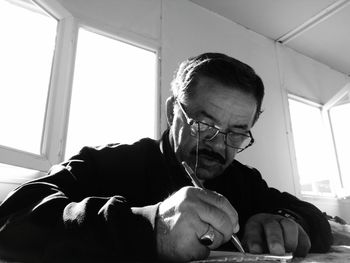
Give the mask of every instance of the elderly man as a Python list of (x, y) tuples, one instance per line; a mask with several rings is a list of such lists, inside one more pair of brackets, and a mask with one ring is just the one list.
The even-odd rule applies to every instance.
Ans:
[[(0, 207), (0, 256), (7, 259), (40, 262), (57, 260), (90, 261), (123, 261), (127, 260), (148, 261), (186, 261), (206, 258), (212, 249), (235, 249), (229, 241), (232, 234), (237, 234), (246, 250), (251, 253), (268, 253), (280, 255), (290, 251), (299, 256), (305, 256), (309, 251), (324, 252), (329, 249), (332, 239), (328, 222), (316, 207), (289, 194), (269, 187), (256, 169), (243, 165), (234, 159), (237, 154), (253, 144), (254, 140), (251, 129), (259, 117), (264, 93), (263, 83), (251, 67), (231, 57), (217, 53), (206, 53), (189, 59), (182, 63), (172, 83), (172, 96), (166, 101), (167, 117), (169, 127), (158, 141), (146, 138), (132, 144), (112, 144), (102, 147), (86, 147), (66, 162), (52, 168), (47, 176), (24, 184), (11, 193)], [(181, 162), (186, 162), (206, 189), (194, 188)]]

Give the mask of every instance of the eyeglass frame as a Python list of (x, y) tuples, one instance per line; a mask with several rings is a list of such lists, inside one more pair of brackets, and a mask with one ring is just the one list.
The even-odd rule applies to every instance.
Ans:
[[(254, 144), (255, 140), (250, 130), (248, 131), (248, 135), (239, 133), (231, 132), (233, 131), (228, 132), (224, 132), (214, 126), (201, 121), (199, 121), (189, 117), (184, 108), (181, 102), (177, 99), (176, 100), (182, 112), (186, 119), (187, 124), (191, 126), (191, 128), (193, 124), (198, 124), (197, 133), (198, 134), (200, 138), (200, 132), (199, 125), (201, 124), (213, 129), (216, 130), (214, 135), (210, 138), (204, 138), (204, 140), (209, 141), (211, 141), (220, 133), (224, 135), (224, 139), (225, 145), (231, 148), (236, 149), (238, 154)], [(243, 135), (247, 137), (247, 139), (250, 138), (250, 143), (249, 141), (248, 145), (243, 148), (235, 147), (232, 146), (227, 144), (227, 137), (229, 133)]]

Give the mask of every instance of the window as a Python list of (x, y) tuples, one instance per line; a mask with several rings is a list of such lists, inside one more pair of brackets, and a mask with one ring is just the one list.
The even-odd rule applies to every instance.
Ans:
[(350, 101), (345, 104), (337, 105), (333, 107), (329, 110), (332, 127), (333, 135), (337, 153), (339, 169), (340, 174), (343, 187), (349, 188), (350, 184), (350, 164), (349, 160), (350, 152), (350, 125), (349, 121), (350, 111)]
[(289, 93), (288, 98), (291, 123), (296, 161), (296, 165), (301, 188), (301, 194), (307, 194), (329, 196), (346, 197), (350, 196), (350, 162), (347, 160), (350, 155), (350, 124), (348, 121), (350, 114), (350, 84), (348, 84), (324, 105), (317, 104)]
[(324, 110), (328, 115), (329, 117), (333, 140), (336, 152), (338, 172), (339, 176), (339, 180), (338, 195), (342, 197), (350, 196), (350, 164), (349, 160), (350, 152), (350, 125), (349, 121), (350, 111), (350, 83), (341, 90), (331, 99), (324, 106)]
[(334, 195), (334, 178), (337, 173), (334, 154), (334, 149), (331, 143), (331, 139), (327, 130), (327, 126), (322, 116), (322, 106), (307, 100), (291, 95), (289, 95), (288, 99), (295, 153), (296, 158), (296, 162), (302, 194), (327, 195)]
[[(35, 176), (30, 170), (47, 171), (52, 164), (47, 155), (47, 150), (44, 139), (47, 134), (47, 119), (48, 97), (52, 94), (51, 71), (55, 66), (56, 44), (60, 22), (58, 15), (62, 20), (68, 13), (63, 13), (63, 8), (52, 14), (56, 1), (40, 0), (40, 7), (35, 0), (2, 0), (0, 4), (0, 59), (0, 119), (1, 123), (0, 136), (0, 178), (1, 182), (17, 183), (25, 178), (29, 179)], [(22, 176), (25, 172), (29, 176)]]
[(82, 29), (79, 32), (71, 103), (66, 150), (67, 158), (78, 152), (84, 145), (99, 145), (114, 142), (130, 143), (142, 137), (148, 137), (155, 138), (156, 134), (156, 53)]
[(79, 28), (79, 23), (58, 0), (0, 0), (0, 30), (1, 34), (0, 55), (0, 120), (2, 124), (0, 131), (0, 182), (15, 184), (26, 181), (47, 172), (51, 166), (64, 160), (65, 150), (67, 158), (76, 153), (84, 145), (98, 145), (114, 142), (130, 142), (143, 137), (156, 137), (158, 128), (156, 75), (157, 69), (157, 58), (156, 49), (158, 44), (154, 40), (138, 36), (130, 36), (126, 30), (125, 35), (135, 39), (146, 46), (153, 46), (148, 49), (129, 44)]
[(42, 10), (29, 0), (25, 1), (15, 0), (10, 1), (4, 0), (0, 2), (0, 30), (1, 34), (0, 57), (0, 70), (1, 74), (0, 81), (0, 120), (1, 124), (0, 135), (0, 145), (40, 155), (45, 113), (46, 103), (48, 92), (55, 44), (57, 21)]

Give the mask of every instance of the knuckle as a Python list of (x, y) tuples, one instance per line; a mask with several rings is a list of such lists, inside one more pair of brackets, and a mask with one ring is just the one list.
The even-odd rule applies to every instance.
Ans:
[(298, 231), (298, 224), (293, 220), (288, 218), (284, 218), (279, 221), (281, 226), (287, 231), (292, 231), (294, 232)]
[(192, 187), (185, 187), (180, 190), (181, 191), (180, 196), (176, 198), (176, 202), (178, 202), (178, 209), (181, 211), (185, 211), (189, 209), (195, 209), (198, 203), (197, 189)]
[(183, 213), (188, 210), (192, 207), (192, 203), (185, 199), (183, 201), (178, 204), (177, 210)]
[(195, 195), (194, 192), (194, 188), (190, 187), (185, 187), (181, 189), (181, 193), (183, 201), (184, 200), (191, 200), (193, 199)]
[(218, 193), (215, 193), (214, 198), (215, 196), (215, 202), (221, 207), (226, 206), (228, 202), (228, 200), (222, 195)]
[(191, 194), (191, 187), (189, 186), (187, 186), (182, 188), (178, 191), (180, 192), (184, 195), (186, 196), (190, 194)]
[(212, 218), (214, 218), (214, 216), (216, 220), (218, 218), (216, 214), (215, 209), (213, 206), (209, 205), (205, 205), (204, 207), (205, 211), (205, 213), (211, 217)]
[(264, 227), (266, 230), (271, 230), (271, 228), (273, 228), (275, 224), (274, 225), (275, 221), (271, 219), (266, 219), (262, 222)]
[(227, 216), (224, 215), (226, 214), (220, 213), (217, 216), (217, 223), (219, 228), (223, 230), (226, 230), (231, 225), (228, 220)]
[(192, 200), (196, 198), (198, 194), (198, 189), (194, 187), (189, 186), (187, 187), (182, 188), (184, 189), (184, 195), (185, 199)]

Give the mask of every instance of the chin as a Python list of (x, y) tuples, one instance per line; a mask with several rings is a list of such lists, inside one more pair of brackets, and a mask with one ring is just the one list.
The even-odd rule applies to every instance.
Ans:
[(209, 169), (209, 170), (204, 168), (198, 167), (197, 171), (197, 175), (199, 179), (204, 180), (209, 180), (215, 178), (221, 174), (221, 170), (219, 171), (215, 169)]

